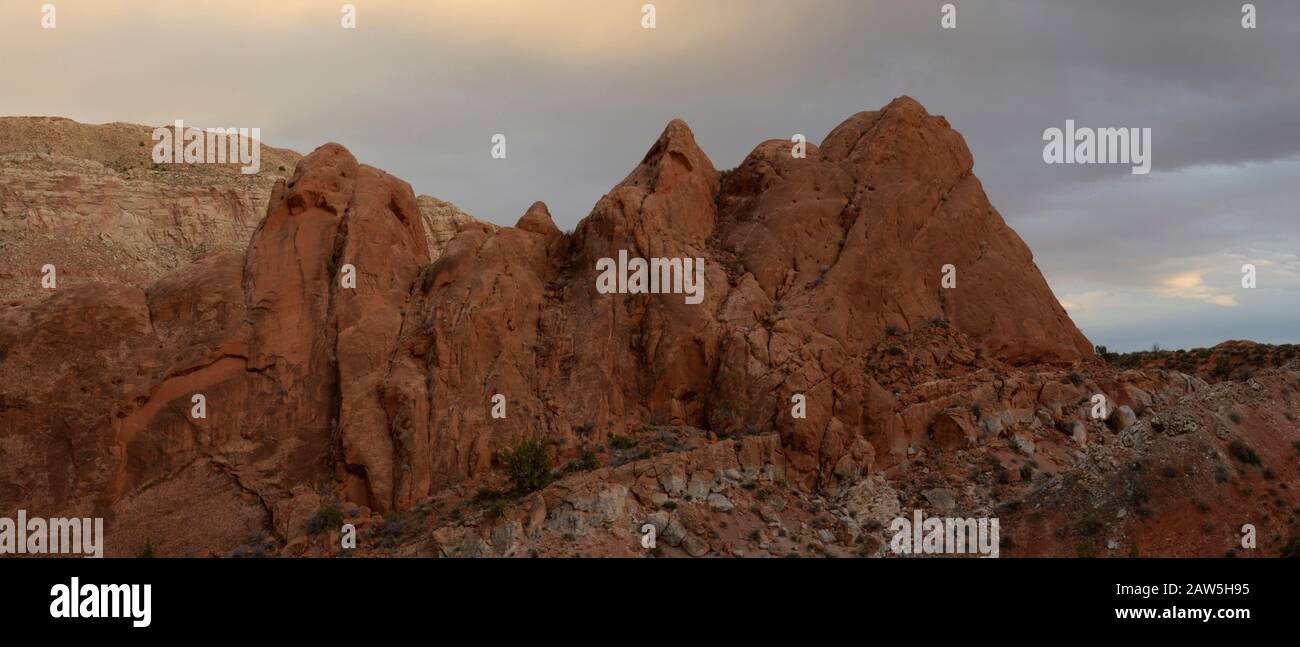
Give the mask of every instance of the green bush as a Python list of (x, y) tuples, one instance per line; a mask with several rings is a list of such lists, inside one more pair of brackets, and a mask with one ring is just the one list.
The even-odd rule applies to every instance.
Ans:
[(324, 500), (321, 507), (307, 523), (308, 534), (317, 535), (332, 529), (342, 528), (343, 516), (336, 503), (331, 500)]
[(510, 449), (501, 450), (499, 458), (517, 493), (524, 494), (538, 490), (549, 484), (552, 478), (552, 469), (546, 442), (541, 439), (522, 440)]
[(601, 467), (601, 463), (597, 454), (593, 451), (589, 449), (585, 449), (580, 453), (579, 457), (569, 464), (568, 471), (573, 472), (581, 472), (594, 470)]

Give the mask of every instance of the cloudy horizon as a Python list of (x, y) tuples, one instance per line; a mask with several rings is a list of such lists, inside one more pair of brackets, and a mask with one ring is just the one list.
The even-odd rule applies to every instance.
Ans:
[[(65, 116), (79, 121), (260, 127), (265, 143), (305, 153), (330, 140), (345, 144), (358, 158), (484, 220), (511, 226), (533, 201), (544, 200), (562, 229), (571, 229), (639, 160), (671, 118), (684, 118), (718, 169), (735, 167), (761, 141), (801, 133), (814, 143), (854, 112), (878, 109), (899, 95), (912, 96), (965, 136), (989, 200), (1029, 246), (1054, 292), (1090, 341), (1116, 350), (1210, 346), (1228, 339), (1300, 343), (1300, 69), (1300, 2), (1258, 1), (1258, 28), (1242, 29), (1239, 2), (1171, 1), (957, 0), (957, 29), (940, 27), (942, 2), (656, 0), (656, 29), (641, 29), (643, 0), (439, 1), (356, 0), (357, 30), (340, 29), (340, 1), (306, 0), (170, 3), (159, 0), (55, 0), (59, 29), (41, 30), (41, 2), (11, 2), (0, 8), (0, 49), (13, 64), (0, 71), (0, 115)], [(1044, 131), (1070, 120), (1084, 126), (1151, 128), (1152, 172), (1134, 176), (1125, 165), (1047, 165), (1042, 160)], [(495, 161), (489, 154), (494, 133), (507, 135), (508, 159)], [(1256, 266), (1258, 288), (1241, 288), (1242, 264)]]

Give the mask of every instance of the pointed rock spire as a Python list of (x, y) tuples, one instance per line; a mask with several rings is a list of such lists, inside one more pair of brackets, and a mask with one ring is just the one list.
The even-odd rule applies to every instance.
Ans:
[(561, 233), (554, 223), (551, 215), (546, 204), (540, 200), (533, 203), (516, 224), (516, 228), (527, 231), (548, 236), (557, 235)]

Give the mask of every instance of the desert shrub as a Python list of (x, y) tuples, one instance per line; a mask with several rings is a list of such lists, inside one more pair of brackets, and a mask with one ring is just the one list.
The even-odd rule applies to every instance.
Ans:
[(1229, 445), (1228, 449), (1231, 456), (1242, 463), (1256, 465), (1260, 464), (1260, 460), (1258, 455), (1252, 447), (1239, 439), (1234, 439)]
[(1211, 372), (1212, 377), (1222, 380), (1228, 378), (1231, 373), (1232, 369), (1231, 361), (1227, 355), (1219, 355), (1215, 362)]
[(1101, 345), (1095, 346), (1095, 354), (1104, 360), (1108, 364), (1117, 364), (1120, 360), (1122, 356), (1118, 353), (1109, 351), (1108, 347)]
[(334, 499), (322, 499), (322, 505), (306, 524), (309, 534), (316, 535), (332, 529), (341, 528), (343, 519), (342, 513)]
[(551, 464), (546, 442), (541, 439), (522, 440), (513, 447), (500, 451), (500, 460), (517, 493), (523, 494), (535, 491), (548, 485), (552, 478)]
[(1087, 516), (1080, 523), (1076, 531), (1085, 536), (1100, 536), (1106, 529), (1105, 523), (1096, 517), (1091, 516)]
[(631, 437), (619, 435), (613, 435), (610, 440), (610, 448), (617, 450), (628, 450), (634, 448), (635, 443)]
[(384, 521), (377, 531), (377, 537), (379, 542), (382, 546), (391, 548), (399, 544), (402, 537), (408, 528), (408, 524), (404, 516), (398, 512), (392, 512), (385, 517)]
[(1133, 487), (1132, 500), (1134, 505), (1141, 505), (1150, 501), (1150, 491), (1144, 484), (1138, 483), (1134, 483)]
[(572, 462), (567, 469), (571, 472), (576, 472), (589, 471), (597, 469), (602, 465), (596, 453), (589, 449), (585, 449), (580, 453), (579, 457)]
[(1011, 481), (1010, 471), (1000, 464), (994, 468), (995, 481), (1000, 484), (1009, 484)]
[(503, 498), (503, 494), (497, 491), (487, 487), (480, 487), (477, 491), (473, 501), (477, 503), (489, 503), (501, 498)]

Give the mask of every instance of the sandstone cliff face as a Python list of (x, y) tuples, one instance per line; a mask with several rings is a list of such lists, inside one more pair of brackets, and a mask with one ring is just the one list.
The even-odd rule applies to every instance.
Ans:
[[(5, 460), (0, 463), (5, 507), (91, 513), (111, 518), (123, 545), (139, 545), (150, 539), (162, 548), (242, 543), (252, 530), (284, 518), (294, 490), (347, 478), (355, 455), (376, 451), (368, 443), (387, 437), (387, 428), (373, 429), (373, 409), (378, 406), (374, 382), (387, 363), (411, 282), (428, 259), (419, 211), (409, 185), (361, 164), (336, 144), (317, 149), (286, 184), (278, 183), (246, 254), (214, 254), (155, 283), (148, 289), (102, 284), (66, 288), (43, 302), (4, 310), (4, 332), (0, 334)], [(342, 291), (337, 275), (344, 264), (355, 264), (361, 291)], [(207, 417), (193, 416), (194, 396), (203, 396)], [(204, 539), (208, 524), (223, 524), (226, 530)]]
[[(1023, 243), (987, 202), (961, 136), (909, 98), (900, 98), (879, 111), (856, 114), (798, 159), (785, 141), (763, 142), (732, 172), (718, 173), (684, 122), (672, 121), (635, 169), (603, 198), (571, 236), (557, 230), (544, 203), (534, 204), (512, 228), (480, 224), (447, 204), (416, 197), (408, 185), (330, 143), (300, 160), (291, 178), (275, 183), (245, 252), (212, 253), (141, 288), (127, 282), (61, 286), (49, 299), (0, 308), (0, 513), (25, 508), (50, 516), (92, 513), (109, 517), (110, 553), (135, 554), (147, 543), (162, 554), (315, 551), (307, 522), (336, 497), (345, 518), (411, 554), (560, 554), (578, 549), (625, 554), (640, 523), (651, 522), (684, 554), (783, 553), (808, 544), (800, 533), (741, 542), (740, 529), (808, 527), (823, 546), (878, 542), (881, 515), (922, 495), (911, 486), (913, 475), (979, 468), (973, 455), (1004, 465), (1029, 455), (1043, 473), (1071, 474), (1087, 446), (1091, 460), (1124, 460), (1150, 438), (1119, 442), (1137, 424), (1171, 426), (1160, 410), (1204, 390), (1204, 384), (1174, 373), (1117, 373), (1103, 368), (1053, 296)], [(682, 294), (604, 294), (596, 291), (599, 261), (629, 257), (703, 259), (703, 294), (694, 304)], [(489, 516), (475, 516), (468, 492), (501, 486), (500, 451), (527, 438), (542, 439), (566, 478)], [(999, 504), (999, 481), (972, 493), (931, 497), (974, 507)], [(1115, 424), (1087, 416), (1095, 392), (1128, 409)], [(391, 518), (400, 511), (422, 520), (426, 534), (409, 544)], [(1290, 393), (1293, 375), (1279, 372), (1265, 387), (1272, 397)], [(1283, 420), (1274, 414), (1252, 431), (1256, 442)], [(794, 396), (806, 397), (806, 417), (791, 416)], [(956, 287), (941, 284), (945, 264), (956, 268)], [(1205, 404), (1177, 420), (1218, 415)], [(505, 417), (492, 416), (495, 396), (504, 396)], [(194, 417), (195, 395), (202, 395), (207, 417)], [(734, 527), (713, 522), (718, 514), (737, 515)]]

